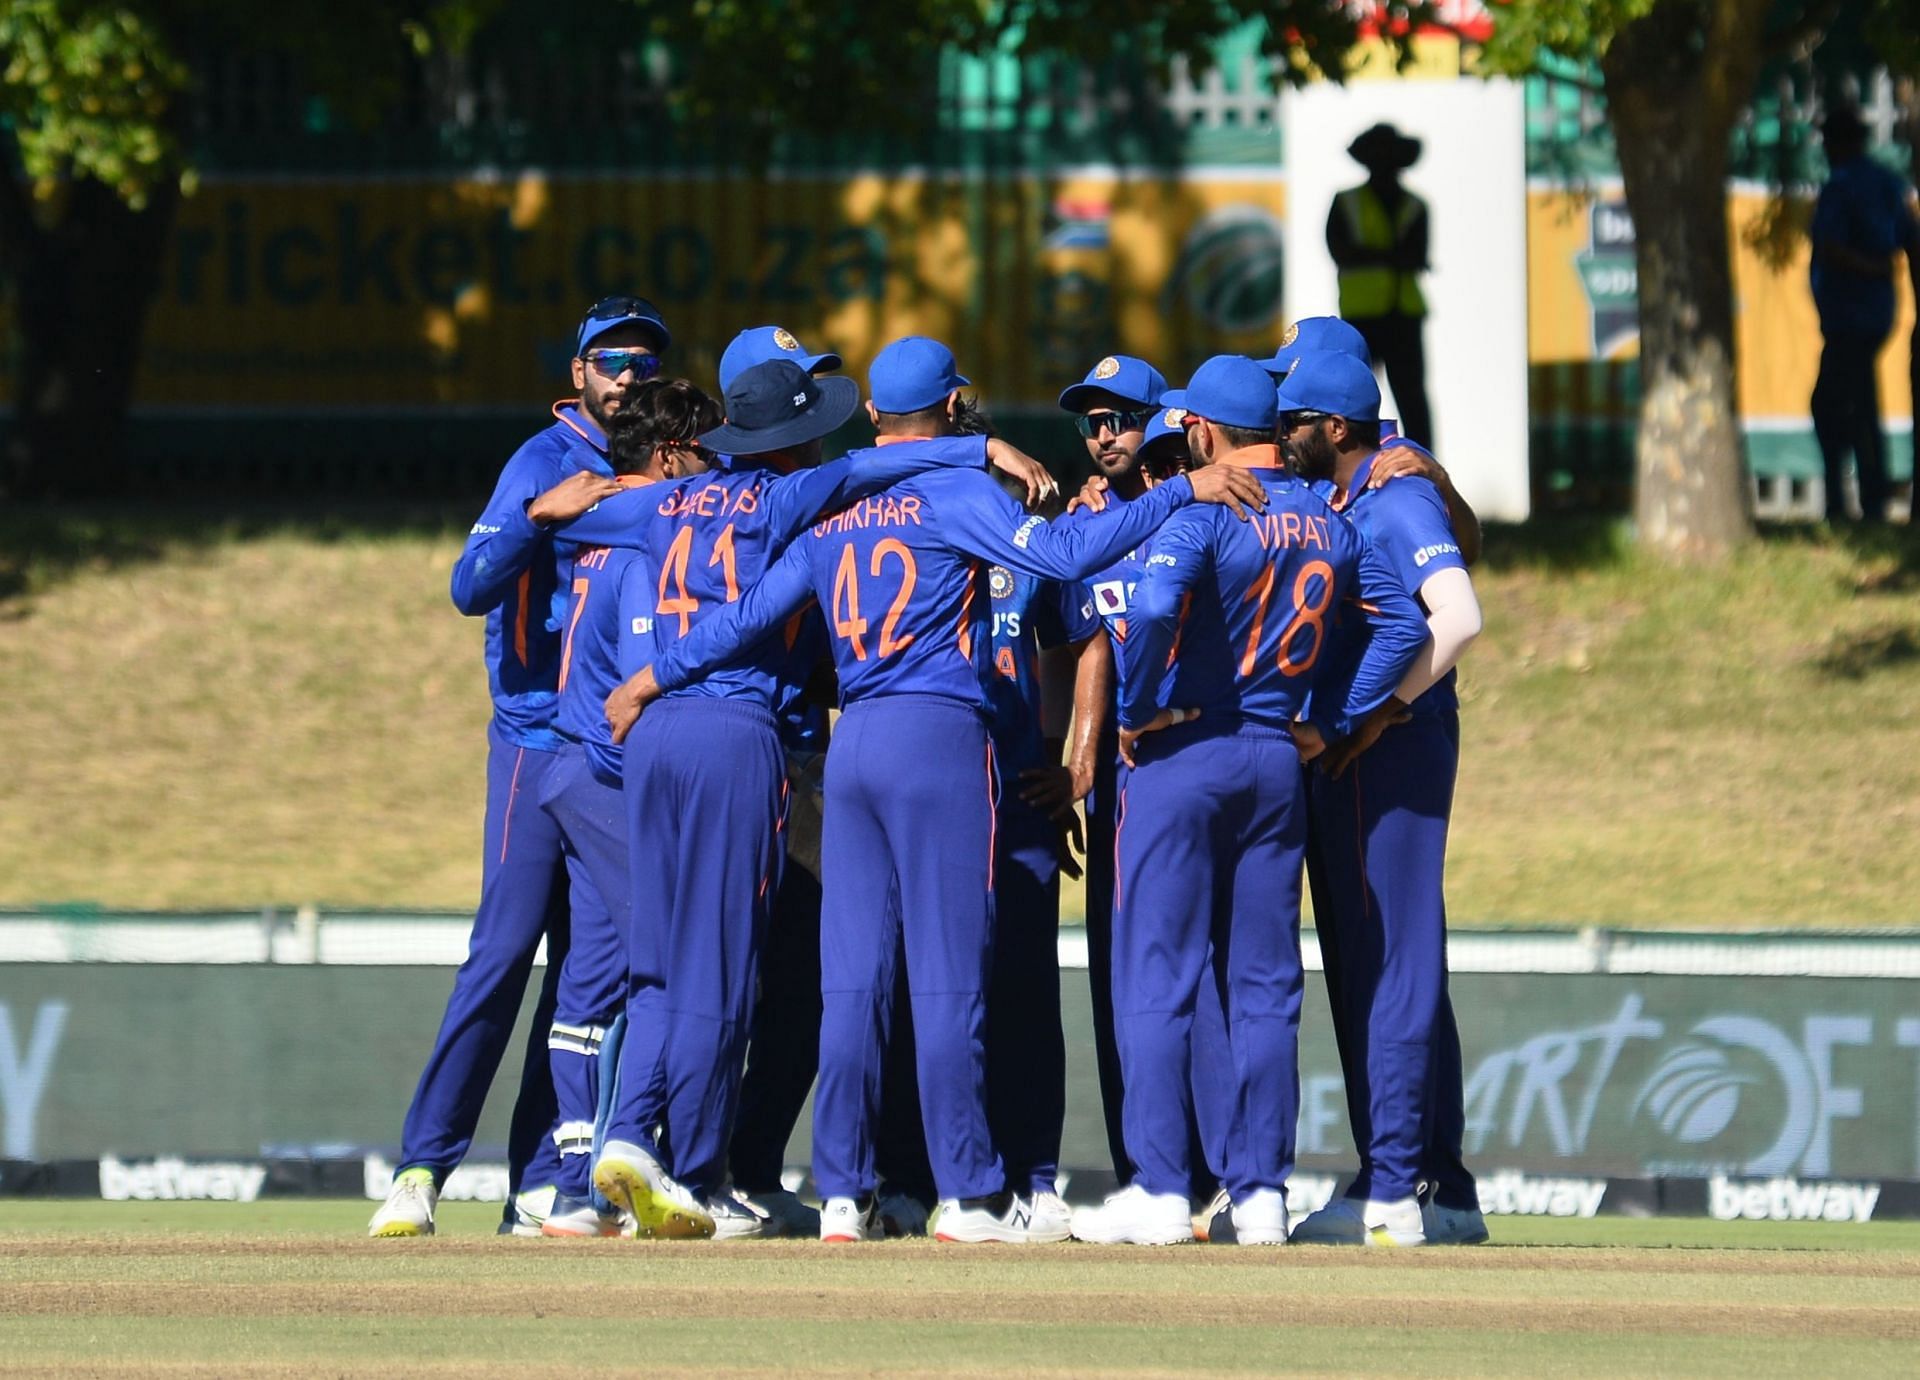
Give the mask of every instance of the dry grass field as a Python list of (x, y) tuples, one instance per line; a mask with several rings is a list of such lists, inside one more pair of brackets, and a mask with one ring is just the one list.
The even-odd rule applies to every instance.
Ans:
[[(0, 906), (92, 902), (112, 909), (298, 905), (465, 908), (477, 893), (486, 698), (479, 622), (456, 615), (445, 592), (465, 517), (448, 513), (264, 514), (202, 518), (190, 513), (17, 508), (0, 517), (0, 726), (9, 771), (0, 798)], [(1451, 853), (1450, 911), (1459, 925), (1831, 926), (1915, 924), (1920, 868), (1920, 540), (1901, 528), (1859, 537), (1782, 529), (1719, 569), (1678, 571), (1638, 558), (1611, 524), (1494, 530), (1478, 579), (1489, 623), (1464, 672), (1463, 766)]]

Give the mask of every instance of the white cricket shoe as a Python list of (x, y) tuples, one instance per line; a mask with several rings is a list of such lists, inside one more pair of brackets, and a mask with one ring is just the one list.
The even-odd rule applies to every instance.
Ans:
[(370, 1220), (369, 1237), (380, 1238), (432, 1236), (435, 1231), (435, 1216), (438, 1194), (431, 1171), (424, 1168), (406, 1169), (394, 1178), (387, 1198)]
[(762, 1239), (781, 1235), (780, 1225), (754, 1207), (743, 1195), (729, 1188), (704, 1199), (704, 1206), (714, 1223), (714, 1240)]
[(1421, 1214), (1426, 1245), (1475, 1245), (1485, 1243), (1489, 1238), (1489, 1231), (1483, 1214), (1479, 1208), (1459, 1209), (1428, 1202), (1422, 1205)]
[(1078, 1240), (1101, 1244), (1170, 1245), (1194, 1242), (1189, 1200), (1182, 1194), (1153, 1194), (1136, 1183), (1108, 1197), (1101, 1206), (1076, 1208), (1072, 1214), (1071, 1235)]
[(1343, 1197), (1307, 1217), (1293, 1230), (1291, 1239), (1295, 1244), (1391, 1247), (1413, 1247), (1425, 1244), (1420, 1206), (1414, 1197), (1390, 1201), (1362, 1200)]
[(1233, 1204), (1231, 1210), (1235, 1242), (1241, 1245), (1281, 1245), (1287, 1242), (1289, 1234), (1289, 1216), (1283, 1192), (1272, 1189), (1259, 1189), (1249, 1194), (1245, 1201)]
[(557, 1194), (540, 1227), (540, 1236), (559, 1238), (587, 1238), (612, 1237), (624, 1234), (619, 1214), (602, 1214), (589, 1199)]
[(1031, 1195), (1026, 1201), (1032, 1218), (1031, 1225), (1034, 1240), (1048, 1242), (1062, 1242), (1072, 1238), (1072, 1209), (1056, 1191), (1046, 1191)]
[(883, 1232), (874, 1204), (862, 1208), (856, 1200), (846, 1197), (829, 1197), (823, 1204), (820, 1215), (819, 1239), (823, 1242), (846, 1243), (862, 1242), (881, 1237)]
[(1025, 1198), (1004, 1191), (990, 1197), (966, 1200), (946, 1199), (941, 1203), (934, 1229), (935, 1240), (947, 1243), (989, 1243), (1030, 1244), (1050, 1240), (1066, 1240), (1071, 1233), (1049, 1237), (1038, 1235), (1034, 1230), (1032, 1209)]
[(522, 1237), (539, 1237), (558, 1197), (557, 1189), (551, 1185), (523, 1191), (514, 1196), (511, 1208), (497, 1230), (498, 1234)]
[(680, 1239), (711, 1238), (716, 1225), (705, 1207), (687, 1187), (670, 1177), (653, 1153), (631, 1142), (609, 1141), (604, 1144), (594, 1168), (593, 1183), (618, 1212), (630, 1214), (637, 1224), (637, 1235)]
[(778, 1229), (768, 1234), (810, 1239), (817, 1238), (820, 1231), (821, 1213), (804, 1202), (797, 1194), (783, 1188), (766, 1193), (743, 1193), (733, 1190), (751, 1208), (767, 1217), (771, 1225)]
[(878, 1194), (876, 1213), (885, 1238), (923, 1237), (927, 1235), (930, 1214), (926, 1205), (911, 1195), (903, 1192), (888, 1190)]

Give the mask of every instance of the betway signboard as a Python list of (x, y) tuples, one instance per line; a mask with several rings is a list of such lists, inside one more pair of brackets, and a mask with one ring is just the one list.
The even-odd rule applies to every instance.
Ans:
[[(1608, 1181), (1685, 1180), (1691, 1210), (1722, 1216), (1836, 1220), (1873, 1213), (1872, 1184), (1920, 1180), (1920, 982), (1900, 979), (1473, 973), (1452, 980), (1467, 1065), (1468, 1152), (1493, 1210), (1571, 1216), (1621, 1209)], [(391, 1149), (450, 985), (448, 970), (380, 967), (0, 964), (0, 1161), (113, 1163), (100, 1177), (128, 1197), (246, 1192), (247, 1174), (196, 1168), (288, 1157), (334, 1161)], [(1353, 1153), (1321, 979), (1310, 974), (1302, 1040), (1301, 1187), (1352, 1168)], [(1083, 971), (1062, 976), (1071, 1061), (1064, 1163), (1088, 1172), (1106, 1162)], [(511, 1090), (501, 1086), (490, 1104), (477, 1143), (502, 1145)], [(788, 1156), (803, 1165), (808, 1150), (804, 1124)]]

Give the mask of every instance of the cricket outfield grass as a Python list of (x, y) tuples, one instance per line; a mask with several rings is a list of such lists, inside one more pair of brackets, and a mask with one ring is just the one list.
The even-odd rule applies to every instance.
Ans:
[(1911, 1367), (1920, 1346), (1920, 1224), (1845, 1226), (1659, 1220), (1566, 1222), (1496, 1219), (1494, 1246), (1400, 1252), (1294, 1248), (953, 1247), (917, 1241), (830, 1248), (809, 1242), (689, 1243), (512, 1240), (490, 1236), (497, 1208), (449, 1203), (436, 1240), (366, 1241), (367, 1203), (149, 1204), (14, 1201), (0, 1226), (0, 1374), (326, 1376), (351, 1374), (553, 1376), (600, 1372), (1000, 1374), (1734, 1375), (1892, 1373)]

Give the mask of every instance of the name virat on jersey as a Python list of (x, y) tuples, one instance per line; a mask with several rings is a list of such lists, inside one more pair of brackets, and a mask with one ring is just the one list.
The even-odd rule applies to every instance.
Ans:
[(1329, 519), (1323, 516), (1286, 510), (1252, 514), (1249, 520), (1262, 549), (1330, 549)]

